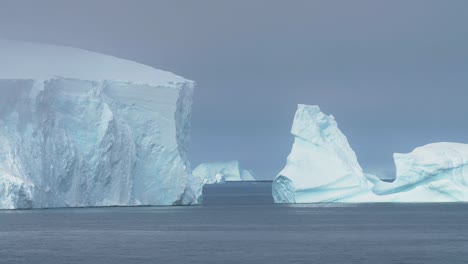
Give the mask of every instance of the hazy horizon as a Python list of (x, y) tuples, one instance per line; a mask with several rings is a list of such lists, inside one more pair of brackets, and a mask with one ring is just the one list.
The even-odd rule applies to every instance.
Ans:
[(192, 115), (192, 137), (190, 155), (193, 168), (201, 162), (239, 160), (243, 168), (253, 170), (260, 179), (272, 179), (284, 165), (293, 141), (290, 131), (297, 103), (319, 105), (324, 113), (334, 115), (341, 130), (347, 137), (365, 171), (384, 177), (393, 177), (394, 169), (392, 154), (396, 152), (409, 152), (416, 147), (433, 142), (446, 141), (468, 143), (468, 107), (466, 103), (468, 96), (468, 2), (464, 1), (313, 1), (136, 1), (89, 1), (70, 2), (48, 1), (2, 1), (0, 12), (0, 38), (13, 39), (77, 47), (132, 60), (174, 73), (197, 82)]

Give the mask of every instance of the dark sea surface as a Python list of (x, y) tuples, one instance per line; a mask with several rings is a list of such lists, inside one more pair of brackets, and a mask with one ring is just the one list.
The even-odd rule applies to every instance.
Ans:
[(189, 207), (163, 207), (54, 209), (17, 211), (0, 211), (0, 263), (157, 263), (358, 263), (444, 263), (468, 263), (468, 204), (423, 204), (299, 205), (273, 205), (271, 195), (271, 183), (228, 183), (224, 185), (212, 185), (205, 188), (204, 205)]

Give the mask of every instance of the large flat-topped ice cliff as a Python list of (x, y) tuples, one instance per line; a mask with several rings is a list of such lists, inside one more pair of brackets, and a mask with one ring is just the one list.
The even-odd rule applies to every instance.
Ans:
[(189, 138), (192, 97), (194, 82), (167, 72), (129, 61), (78, 49), (0, 40), (0, 208), (31, 208), (81, 206), (142, 205), (168, 205), (197, 203), (199, 190), (194, 190), (190, 166), (186, 156)]
[(397, 173), (395, 181), (390, 183), (382, 181), (377, 177), (363, 173), (355, 155), (346, 138), (339, 129), (333, 117), (323, 114), (317, 106), (299, 105), (294, 121), (292, 134), (296, 137), (285, 167), (276, 178), (273, 184), (273, 196), (276, 203), (318, 203), (337, 202), (346, 203), (375, 202), (451, 202), (468, 201), (468, 144), (452, 143), (435, 143), (417, 148), (412, 152), (407, 154), (394, 154)]

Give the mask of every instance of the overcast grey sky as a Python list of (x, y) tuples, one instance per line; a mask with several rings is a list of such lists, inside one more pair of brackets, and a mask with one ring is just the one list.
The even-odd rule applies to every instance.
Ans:
[(193, 109), (191, 156), (193, 166), (201, 162), (239, 159), (244, 168), (252, 168), (262, 178), (273, 178), (284, 165), (293, 140), (289, 132), (296, 107), (300, 103), (320, 105), (324, 112), (334, 115), (365, 170), (393, 176), (393, 152), (409, 152), (415, 147), (435, 141), (454, 141), (468, 143), (468, 1), (461, 0), (439, 1), (377, 1), (299, 1), (218, 1), (117, 1), (113, 0), (63, 1), (13, 1), (0, 0), (0, 37), (79, 47), (133, 60), (158, 68), (171, 71), (198, 82)]

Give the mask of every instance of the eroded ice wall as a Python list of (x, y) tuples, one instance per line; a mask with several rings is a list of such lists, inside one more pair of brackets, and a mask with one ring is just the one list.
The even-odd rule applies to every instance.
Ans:
[(133, 62), (78, 49), (10, 41), (0, 41), (0, 135), (0, 208), (33, 208), (75, 206), (144, 205), (194, 204), (198, 198), (194, 195), (199, 191), (193, 189), (190, 165), (187, 159), (187, 146), (189, 141), (190, 115), (194, 82), (175, 75)]

